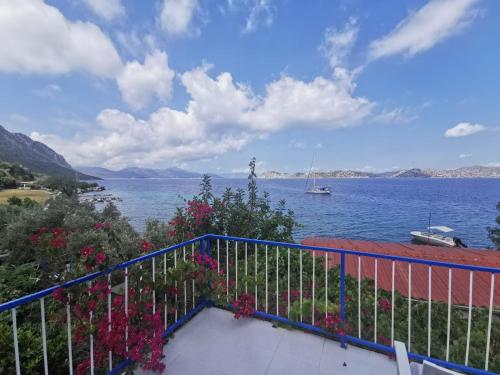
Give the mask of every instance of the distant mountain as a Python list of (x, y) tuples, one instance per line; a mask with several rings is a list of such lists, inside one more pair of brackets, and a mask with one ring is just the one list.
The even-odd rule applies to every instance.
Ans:
[[(442, 170), (413, 168), (409, 169), (377, 173), (373, 173), (360, 171), (348, 170), (320, 171), (315, 172), (316, 178), (500, 178), (500, 167), (473, 166), (471, 167), (464, 167), (453, 169)], [(263, 178), (307, 178), (307, 173), (302, 172), (292, 173), (288, 173), (273, 171), (268, 171), (259, 176)]]
[(430, 169), (427, 173), (418, 168), (413, 168), (411, 169), (398, 171), (389, 176), (389, 177), (396, 178), (425, 178), (432, 177), (432, 173)]
[(12, 163), (18, 163), (31, 170), (40, 174), (55, 175), (59, 175), (71, 177), (76, 177), (80, 179), (96, 179), (91, 175), (87, 175), (74, 170), (69, 163), (67, 163), (63, 156), (59, 154), (44, 144), (33, 140), (29, 137), (21, 133), (12, 133), (8, 131), (0, 125), (0, 160)]
[(151, 178), (198, 178), (202, 177), (202, 174), (185, 170), (180, 168), (173, 167), (164, 169), (155, 169), (135, 167), (129, 167), (115, 171), (109, 169), (98, 167), (78, 167), (80, 172), (97, 176), (104, 179), (121, 179), (134, 178), (138, 179)]

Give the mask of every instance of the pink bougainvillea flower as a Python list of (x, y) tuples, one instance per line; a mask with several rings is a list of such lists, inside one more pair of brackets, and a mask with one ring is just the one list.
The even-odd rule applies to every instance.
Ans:
[(96, 254), (96, 260), (97, 264), (102, 264), (104, 263), (106, 259), (106, 255), (102, 252), (100, 252)]
[(32, 244), (33, 245), (37, 245), (39, 242), (39, 235), (37, 234), (33, 234), (30, 236), (30, 240)]
[(383, 311), (387, 312), (391, 311), (392, 306), (390, 302), (387, 298), (384, 298), (379, 301), (379, 306)]
[(94, 254), (95, 250), (93, 247), (89, 246), (85, 246), (80, 250), (80, 254), (85, 257), (88, 257)]
[(63, 288), (61, 287), (59, 287), (55, 289), (52, 294), (53, 294), (53, 298), (58, 301), (61, 302), (65, 303), (67, 300), (67, 296)]
[(150, 252), (153, 248), (153, 244), (145, 240), (144, 239), (141, 243), (141, 249), (143, 253), (147, 253)]
[(55, 248), (56, 249), (61, 249), (65, 247), (67, 242), (65, 238), (61, 236), (57, 237), (56, 237), (51, 240), (51, 247)]
[(63, 234), (64, 234), (64, 229), (60, 227), (56, 227), (52, 229), (52, 233), (54, 237), (57, 237)]

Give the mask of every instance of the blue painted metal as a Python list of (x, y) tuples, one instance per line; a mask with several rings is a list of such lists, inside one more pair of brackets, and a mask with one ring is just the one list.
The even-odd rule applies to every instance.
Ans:
[[(234, 237), (209, 234), (154, 252), (120, 264), (103, 271), (90, 274), (50, 288), (0, 304), (0, 313), (18, 306), (23, 305), (51, 294), (54, 290), (60, 287), (66, 288), (90, 281), (113, 272), (164, 254), (200, 241), (200, 253), (210, 255), (210, 239), (218, 239), (273, 246), (279, 246), (293, 248), (301, 250), (313, 250), (340, 254), (340, 309), (341, 319), (345, 322), (345, 256), (349, 255), (428, 265), (429, 266), (450, 268), (489, 273), (500, 274), (500, 268), (475, 266), (418, 259), (357, 251), (279, 242)], [(254, 316), (261, 318), (275, 320), (288, 325), (339, 340), (343, 346), (346, 341), (372, 349), (388, 353), (394, 353), (394, 348), (350, 336), (338, 336), (326, 331), (319, 327), (304, 323), (291, 321), (286, 318), (263, 312), (257, 311)], [(410, 359), (422, 361), (427, 360), (452, 369), (478, 375), (490, 375), (494, 373), (436, 359), (413, 353), (409, 353)], [(208, 301), (202, 296), (198, 305), (166, 330), (162, 336), (166, 337), (188, 321), (205, 307), (210, 305), (210, 301)], [(127, 359), (115, 367), (109, 374), (117, 374), (133, 362)]]
[(120, 375), (123, 373), (124, 369), (133, 364), (135, 362), (131, 359), (126, 359), (115, 366), (112, 370), (107, 373), (107, 375)]
[[(273, 321), (277, 321), (286, 325), (314, 333), (332, 339), (341, 341), (343, 339), (351, 343), (384, 353), (390, 354), (394, 354), (395, 352), (394, 348), (384, 345), (361, 339), (348, 335), (341, 337), (325, 330), (320, 327), (305, 323), (291, 321), (286, 318), (259, 311), (256, 311), (254, 316), (260, 318)], [(414, 360), (421, 361), (426, 360), (441, 366), (466, 373), (476, 375), (496, 375), (495, 373), (469, 367), (462, 365), (412, 353), (408, 353), (409, 358)], [(228, 305), (228, 309), (232, 309), (232, 305)]]
[(333, 248), (313, 246), (290, 243), (261, 240), (250, 239), (244, 238), (209, 234), (204, 236), (213, 239), (220, 239), (232, 241), (237, 241), (249, 243), (254, 243), (263, 245), (287, 247), (304, 250), (310, 250), (341, 254), (384, 259), (417, 264), (422, 264), (439, 267), (461, 269), (472, 271), (500, 274), (500, 267), (488, 267), (476, 266), (453, 263), (435, 261), (413, 258), (388, 255), (383, 254)]
[[(206, 303), (201, 303), (197, 305), (197, 306), (182, 317), (176, 322), (167, 328), (161, 336), (165, 338), (169, 336), (176, 330), (188, 322), (191, 318), (202, 310), (206, 307)], [(134, 363), (133, 359), (128, 358), (117, 365), (110, 371), (106, 375), (117, 375), (122, 374), (123, 370)]]
[[(206, 253), (209, 257), (211, 254), (211, 245), (210, 238), (207, 238), (206, 241)], [(204, 241), (206, 240), (201, 240)]]
[(90, 281), (102, 276), (109, 274), (117, 270), (124, 269), (132, 265), (173, 251), (176, 249), (189, 245), (206, 237), (205, 235), (197, 238), (162, 249), (114, 266), (106, 270), (86, 275), (59, 285), (54, 286), (38, 292), (28, 295), (0, 304), (0, 313), (21, 305), (37, 300), (53, 293), (53, 291), (61, 287), (66, 288)]
[(202, 302), (198, 304), (195, 308), (188, 312), (165, 330), (162, 336), (167, 337), (172, 334), (175, 330), (179, 328), (189, 321), (195, 315), (205, 308), (207, 305), (206, 301), (202, 301)]

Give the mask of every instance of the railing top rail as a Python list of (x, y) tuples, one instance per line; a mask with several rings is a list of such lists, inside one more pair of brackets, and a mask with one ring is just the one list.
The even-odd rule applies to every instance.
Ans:
[(130, 266), (172, 251), (199, 241), (205, 239), (219, 239), (275, 246), (294, 248), (302, 250), (309, 250), (352, 255), (412, 263), (438, 267), (442, 267), (489, 273), (500, 274), (500, 268), (469, 265), (428, 260), (374, 253), (326, 247), (313, 246), (291, 243), (261, 240), (230, 236), (208, 234), (195, 238), (142, 256), (119, 264), (102, 271), (86, 275), (59, 285), (56, 285), (38, 292), (31, 294), (0, 304), (0, 313), (44, 297), (51, 294), (54, 290), (61, 287), (66, 288), (96, 279), (97, 278), (111, 273), (117, 270), (124, 269)]
[(62, 284), (56, 285), (35, 293), (34, 293), (0, 304), (0, 313), (44, 297), (51, 294), (55, 290), (59, 288), (66, 288), (90, 281), (102, 276), (109, 274), (117, 270), (124, 269), (138, 263), (158, 256), (167, 253), (174, 251), (174, 250), (194, 243), (207, 237), (206, 235), (205, 235), (156, 251), (133, 259), (119, 264), (102, 271), (89, 274), (69, 281)]
[(293, 243), (278, 242), (272, 241), (252, 239), (238, 237), (218, 235), (209, 234), (209, 235), (204, 236), (211, 239), (220, 239), (232, 241), (238, 241), (273, 246), (287, 247), (303, 250), (309, 250), (343, 254), (352, 255), (397, 261), (440, 267), (459, 269), (480, 272), (485, 272), (489, 273), (500, 274), (500, 267), (492, 267), (478, 266), (454, 263), (421, 259), (383, 254), (366, 252), (354, 250), (348, 250), (336, 248), (305, 245)]

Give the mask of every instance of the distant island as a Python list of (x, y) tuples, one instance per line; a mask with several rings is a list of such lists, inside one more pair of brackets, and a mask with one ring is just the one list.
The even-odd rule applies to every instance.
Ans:
[[(500, 178), (500, 167), (478, 166), (472, 166), (470, 167), (464, 167), (453, 169), (437, 170), (439, 169), (424, 169), (416, 168), (378, 173), (350, 170), (316, 171), (314, 173), (316, 178)], [(307, 178), (308, 173), (302, 172), (289, 173), (274, 171), (267, 171), (259, 175), (260, 178), (273, 179), (302, 178)]]

